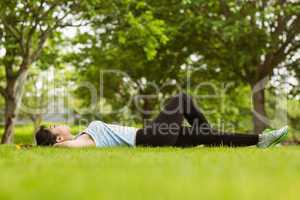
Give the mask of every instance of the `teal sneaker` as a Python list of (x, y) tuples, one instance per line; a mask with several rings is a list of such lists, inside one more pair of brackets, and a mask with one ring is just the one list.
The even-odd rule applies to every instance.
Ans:
[(286, 126), (282, 128), (277, 130), (268, 130), (268, 129), (264, 131), (260, 136), (259, 134), (259, 141), (257, 145), (257, 147), (262, 148), (267, 148), (273, 146), (280, 143), (285, 140), (288, 134), (288, 126)]

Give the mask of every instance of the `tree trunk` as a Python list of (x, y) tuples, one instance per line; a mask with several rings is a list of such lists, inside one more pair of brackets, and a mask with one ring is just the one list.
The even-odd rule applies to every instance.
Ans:
[(1, 143), (4, 144), (8, 144), (13, 142), (14, 129), (16, 118), (16, 111), (17, 105), (16, 100), (14, 96), (13, 96), (10, 95), (5, 98), (5, 124), (4, 133), (2, 137)]
[(25, 68), (27, 69), (22, 71), (17, 79), (13, 78), (7, 80), (7, 85), (5, 91), (5, 99), (4, 97), (5, 103), (5, 123), (4, 132), (1, 141), (2, 144), (9, 144), (13, 142), (14, 130), (14, 128), (18, 111), (19, 105), (22, 99), (24, 88), (24, 84), (27, 78), (28, 72), (27, 68)]
[[(267, 126), (267, 120), (265, 108), (265, 89), (263, 85), (258, 85), (263, 83), (259, 83), (252, 87), (252, 98), (254, 111), (253, 109), (253, 116), (254, 130), (255, 134), (259, 134), (262, 133)], [(258, 88), (259, 88), (259, 90), (255, 89)]]

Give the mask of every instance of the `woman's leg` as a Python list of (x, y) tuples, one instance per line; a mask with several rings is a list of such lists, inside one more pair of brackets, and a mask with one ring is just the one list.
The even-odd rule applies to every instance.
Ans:
[(182, 127), (181, 131), (179, 131), (179, 135), (176, 142), (175, 146), (181, 146), (181, 147), (202, 145), (215, 146), (246, 146), (257, 145), (259, 138), (259, 136), (255, 134), (241, 134), (220, 132), (216, 130), (212, 129), (208, 122), (204, 116), (197, 107), (193, 101), (191, 97), (183, 93), (180, 95), (183, 100), (184, 104), (184, 115), (192, 127)]
[[(136, 144), (144, 146), (195, 146), (203, 144), (210, 145), (220, 145), (243, 146), (247, 146), (255, 144), (259, 141), (257, 135), (225, 134), (214, 131), (209, 124), (205, 117), (195, 105), (191, 97), (183, 93), (171, 98), (171, 99), (159, 116), (143, 129), (138, 130), (136, 138)], [(185, 117), (192, 126), (191, 128), (182, 127), (183, 118)]]
[(250, 146), (255, 145), (257, 144), (259, 140), (259, 136), (254, 134), (243, 134), (221, 133), (214, 130), (211, 131), (211, 133), (204, 133), (192, 127), (182, 127), (182, 129), (178, 137), (175, 145), (173, 146), (182, 147), (189, 147), (201, 145), (214, 146), (230, 146), (234, 147), (243, 146)]
[(182, 129), (182, 124), (185, 117), (190, 124), (194, 126), (201, 127), (201, 132), (208, 132), (210, 129), (207, 119), (205, 117), (196, 106), (192, 100), (192, 98), (182, 92), (181, 94), (171, 98), (168, 103), (164, 108), (162, 112), (152, 122), (142, 129), (138, 130), (136, 141), (137, 145), (152, 146), (173, 146), (176, 144), (178, 136)]
[(168, 103), (156, 118), (142, 129), (138, 130), (136, 137), (136, 144), (143, 146), (175, 146), (179, 132), (184, 119), (184, 115), (182, 111), (182, 101), (179, 95), (178, 96), (171, 98)]

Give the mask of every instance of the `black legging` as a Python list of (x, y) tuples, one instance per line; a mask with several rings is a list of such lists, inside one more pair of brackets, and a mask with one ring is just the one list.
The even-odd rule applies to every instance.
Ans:
[[(170, 99), (169, 103), (165, 106), (164, 110), (159, 114), (157, 118), (143, 128), (137, 131), (136, 140), (136, 145), (141, 146), (166, 146), (187, 147), (200, 145), (217, 146), (247, 146), (256, 145), (258, 142), (258, 135), (250, 134), (238, 134), (222, 133), (212, 129), (207, 120), (194, 103), (191, 97), (183, 93), (182, 93)], [(188, 121), (191, 127), (186, 127), (182, 126), (184, 118)]]

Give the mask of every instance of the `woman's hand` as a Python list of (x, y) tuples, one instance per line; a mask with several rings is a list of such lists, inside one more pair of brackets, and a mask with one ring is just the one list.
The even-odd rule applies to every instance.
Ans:
[(65, 141), (63, 142), (57, 143), (52, 146), (56, 147), (69, 147), (68, 144), (69, 141)]

